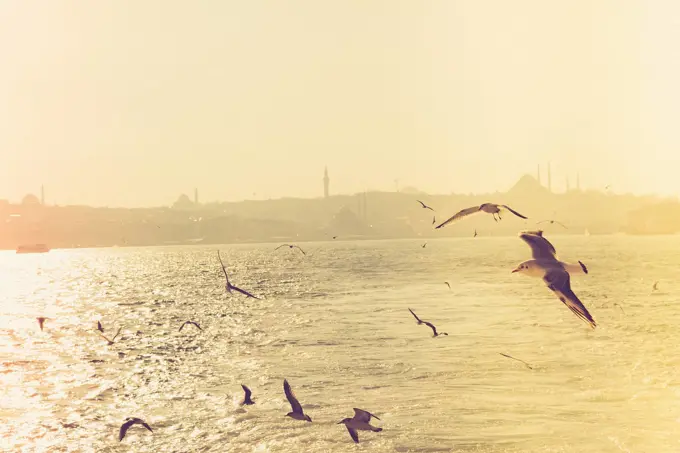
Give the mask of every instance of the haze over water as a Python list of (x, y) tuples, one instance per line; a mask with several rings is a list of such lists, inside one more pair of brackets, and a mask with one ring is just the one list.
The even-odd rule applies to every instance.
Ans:
[[(524, 453), (543, 452), (677, 452), (680, 448), (678, 392), (678, 317), (676, 304), (679, 237), (562, 236), (546, 233), (564, 261), (583, 260), (591, 273), (572, 277), (572, 287), (599, 324), (594, 331), (572, 314), (540, 281), (509, 273), (516, 264), (530, 257), (529, 247), (516, 237), (430, 240), (426, 249), (414, 240), (312, 243), (300, 244), (309, 256), (285, 249), (273, 252), (274, 244), (221, 246), (233, 283), (262, 297), (262, 301), (226, 295), (215, 247), (177, 247), (62, 250), (32, 256), (0, 252), (0, 292), (0, 419), (1, 451), (191, 452), (344, 452), (351, 451)], [(340, 420), (351, 415), (353, 406), (368, 410), (382, 419), (373, 423), (385, 429), (379, 433), (360, 432), (361, 443), (355, 447)], [(314, 423), (308, 424), (283, 417), (289, 409), (281, 385), (286, 377)], [(145, 418), (155, 430), (153, 434), (135, 426), (120, 444), (117, 437), (120, 424), (130, 415)], [(450, 335), (433, 339), (429, 328), (415, 324), (408, 307)], [(93, 330), (100, 318), (108, 336), (122, 325), (122, 336), (110, 347)], [(241, 382), (251, 387), (256, 405), (240, 409)], [(180, 323), (190, 319), (201, 323), (203, 332), (188, 326), (178, 333)], [(535, 370), (499, 355), (502, 351), (529, 362)], [(34, 317), (50, 317), (41, 333)], [(659, 290), (652, 294), (652, 284), (659, 279)]]

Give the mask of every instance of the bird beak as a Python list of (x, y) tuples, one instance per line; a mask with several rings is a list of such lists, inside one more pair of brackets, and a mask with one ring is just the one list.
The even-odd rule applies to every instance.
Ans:
[(511, 273), (515, 273), (519, 271), (519, 269), (515, 268), (517, 269), (512, 270)]

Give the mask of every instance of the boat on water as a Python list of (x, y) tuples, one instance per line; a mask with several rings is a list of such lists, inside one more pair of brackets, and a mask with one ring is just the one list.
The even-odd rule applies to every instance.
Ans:
[(19, 245), (16, 250), (16, 254), (23, 253), (45, 253), (50, 251), (49, 247), (45, 244), (27, 244), (25, 245)]

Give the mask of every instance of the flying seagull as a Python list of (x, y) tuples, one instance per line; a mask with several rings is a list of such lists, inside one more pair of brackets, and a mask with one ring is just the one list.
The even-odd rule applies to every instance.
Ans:
[(104, 329), (100, 321), (98, 319), (97, 324), (97, 330), (102, 333), (104, 333)]
[(524, 231), (518, 236), (532, 248), (532, 259), (519, 264), (512, 272), (516, 272), (530, 276), (542, 278), (547, 285), (558, 297), (574, 314), (594, 328), (597, 324), (588, 311), (570, 287), (570, 272), (580, 272), (587, 273), (587, 269), (584, 264), (579, 261), (579, 265), (565, 263), (558, 260), (554, 246), (543, 236), (543, 231)]
[(653, 286), (652, 290), (655, 291), (658, 289), (658, 285), (659, 281), (656, 281), (653, 285)]
[(200, 330), (202, 330), (202, 329), (199, 324), (193, 321), (186, 321), (180, 326), (179, 331), (181, 332), (185, 325), (186, 326), (188, 324), (194, 325), (196, 327)]
[(475, 228), (473, 237), (477, 237), (478, 235), (477, 231)]
[(426, 204), (419, 200), (415, 200), (422, 205), (422, 208), (427, 209), (428, 209), (434, 212), (434, 209), (426, 205)]
[(420, 246), (423, 248), (425, 248), (427, 244), (427, 242), (426, 242)]
[(432, 223), (433, 226), (436, 222), (436, 216), (433, 216)]
[(105, 336), (101, 333), (98, 334), (109, 343), (107, 344), (109, 345), (113, 345), (116, 338), (117, 338), (121, 331), (122, 327), (120, 328), (119, 328), (117, 332), (112, 339), (110, 339)]
[(447, 282), (443, 282), (449, 287), (447, 288), (451, 289), (451, 284), (450, 286), (449, 282), (445, 281)]
[(542, 220), (536, 223), (539, 224), (549, 222), (550, 224), (554, 224), (556, 223), (562, 226), (563, 228), (568, 229), (564, 224), (556, 220), (550, 219), (545, 219), (547, 220)]
[(363, 409), (353, 408), (355, 414), (353, 418), (346, 418), (337, 424), (344, 424), (353, 440), (355, 443), (359, 443), (358, 430), (378, 432), (384, 430), (381, 428), (372, 426), (370, 423), (371, 418), (380, 419), (374, 415), (367, 411), (361, 410)]
[(422, 324), (426, 325), (432, 329), (434, 334), (434, 338), (440, 335), (447, 335), (448, 337), (448, 334), (444, 332), (438, 333), (435, 326), (432, 324), (426, 321), (422, 321), (409, 307), (408, 309), (417, 321), (418, 325)]
[(251, 399), (252, 391), (246, 386), (242, 384), (241, 385), (242, 389), (244, 390), (245, 394), (244, 400), (239, 404), (242, 405), (251, 405), (255, 404), (253, 400)]
[(509, 355), (504, 353), (500, 353), (500, 355), (520, 362), (530, 369), (533, 369), (528, 363), (520, 359), (518, 359)]
[(259, 298), (253, 295), (246, 291), (241, 289), (230, 283), (226, 269), (221, 258), (219, 250), (218, 251), (218, 257), (222, 267), (225, 276), (226, 282), (225, 288), (229, 294), (234, 290), (252, 298), (259, 299)]
[[(452, 222), (469, 215), (479, 212), (491, 213), (495, 221), (501, 220), (500, 214), (502, 210), (506, 210), (519, 217), (524, 219), (528, 219), (521, 214), (506, 205), (502, 205), (491, 203), (483, 203), (485, 204), (464, 209), (460, 211), (436, 227), (436, 229), (442, 228)], [(498, 218), (495, 216), (498, 215)]]
[(44, 322), (49, 318), (43, 317), (38, 317), (36, 318), (39, 324), (40, 330), (43, 331)]
[(122, 441), (125, 436), (127, 432), (132, 426), (136, 424), (140, 424), (144, 427), (151, 432), (153, 432), (152, 428), (143, 420), (139, 418), (133, 417), (128, 417), (120, 428), (119, 435), (119, 441)]
[(274, 250), (277, 250), (283, 247), (288, 247), (291, 249), (296, 248), (300, 250), (300, 253), (301, 251), (303, 255), (307, 255), (306, 254), (299, 246), (292, 244), (283, 244), (279, 246)]
[(312, 423), (312, 420), (309, 416), (304, 414), (303, 410), (301, 405), (295, 396), (287, 380), (284, 378), (284, 390), (286, 397), (290, 404), (293, 411), (288, 413), (285, 415), (297, 420), (305, 420)]

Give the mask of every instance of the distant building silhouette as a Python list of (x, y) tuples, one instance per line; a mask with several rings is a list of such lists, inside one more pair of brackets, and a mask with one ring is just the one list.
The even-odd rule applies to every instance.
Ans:
[(35, 195), (31, 194), (27, 194), (22, 200), (21, 204), (27, 206), (33, 206), (40, 205), (40, 201)]
[(329, 185), (330, 179), (329, 179), (327, 167), (325, 167), (324, 174), (323, 182), (324, 184), (324, 198), (328, 198), (329, 196)]
[(199, 189), (195, 188), (194, 193), (194, 204), (197, 205), (198, 205), (198, 190)]

